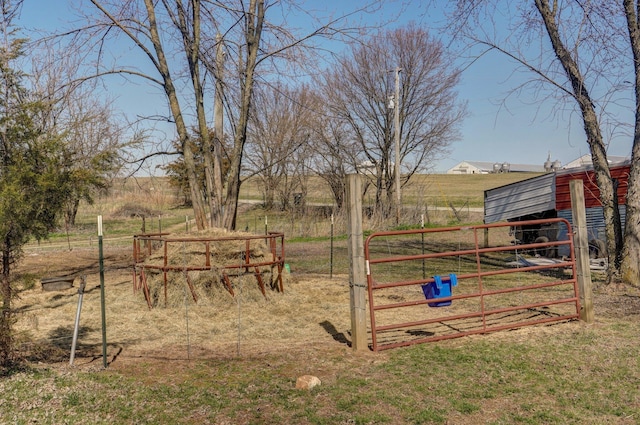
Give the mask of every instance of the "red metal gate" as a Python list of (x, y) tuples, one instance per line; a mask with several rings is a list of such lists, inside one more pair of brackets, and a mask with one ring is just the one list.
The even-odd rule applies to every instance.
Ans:
[[(372, 349), (376, 351), (402, 346), (545, 323), (579, 318), (580, 309), (572, 233), (569, 222), (563, 219), (550, 219), (471, 226), (412, 230), (374, 233), (365, 240), (365, 254), (372, 341)], [(522, 245), (512, 236), (515, 225), (524, 229), (541, 225), (547, 226), (570, 237), (566, 240)], [(569, 258), (554, 258), (558, 251), (566, 252), (568, 246)]]

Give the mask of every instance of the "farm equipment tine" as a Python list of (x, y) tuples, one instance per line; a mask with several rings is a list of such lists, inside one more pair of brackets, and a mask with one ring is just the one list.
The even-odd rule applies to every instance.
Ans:
[(144, 273), (144, 269), (145, 268), (141, 269), (140, 277), (144, 295), (148, 305), (148, 309), (152, 309), (152, 306), (151, 299), (147, 282), (146, 274)]
[(195, 303), (196, 302), (197, 304), (198, 298), (193, 285), (190, 277), (187, 271), (185, 269), (185, 275), (188, 287), (190, 287), (189, 288)]
[(225, 272), (222, 272), (223, 282), (225, 286), (232, 296), (236, 297), (235, 296), (230, 280), (228, 276)]
[(258, 266), (256, 266), (255, 269), (255, 273), (254, 273), (258, 282), (258, 284), (263, 295), (265, 299), (267, 299), (265, 289), (264, 284), (261, 273)]
[(283, 267), (282, 262), (279, 261), (277, 264), (278, 271), (278, 275), (277, 279), (279, 284), (279, 292), (282, 293), (284, 292), (283, 281), (282, 275), (283, 271)]

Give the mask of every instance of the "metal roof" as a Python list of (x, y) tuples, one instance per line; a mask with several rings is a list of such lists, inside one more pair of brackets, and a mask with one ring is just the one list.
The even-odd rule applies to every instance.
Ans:
[(508, 166), (508, 172), (545, 172), (544, 166), (540, 165), (522, 164), (514, 164), (506, 162), (494, 162), (472, 161), (466, 161), (466, 160), (457, 164), (448, 171), (460, 168), (460, 165), (467, 164), (480, 170), (484, 172), (490, 173), (495, 171), (495, 166), (504, 164)]
[[(596, 183), (592, 164), (575, 168), (560, 170), (506, 185), (486, 190), (485, 195), (485, 208), (484, 219), (485, 223), (490, 223), (512, 219), (534, 214), (538, 214), (552, 210), (562, 211), (571, 209), (569, 184), (571, 180), (580, 179), (584, 181), (585, 204), (587, 208), (602, 206), (599, 197), (599, 191)], [(627, 184), (630, 161), (624, 161), (610, 167), (612, 177), (618, 180), (618, 203), (623, 206), (626, 198)]]
[[(556, 182), (556, 210), (567, 210), (571, 208), (571, 201), (569, 185), (569, 181), (580, 179), (583, 181), (585, 204), (586, 208), (602, 206), (600, 199), (600, 192), (596, 182), (596, 178), (592, 165), (578, 168), (565, 170), (557, 173)], [(618, 180), (617, 196), (619, 205), (624, 205), (626, 200), (630, 162), (626, 161), (610, 167), (611, 178)]]
[(484, 217), (485, 224), (497, 222), (555, 209), (555, 182), (554, 184), (555, 173), (548, 173), (543, 175), (491, 189), (485, 191), (485, 199), (484, 204), (485, 208)]

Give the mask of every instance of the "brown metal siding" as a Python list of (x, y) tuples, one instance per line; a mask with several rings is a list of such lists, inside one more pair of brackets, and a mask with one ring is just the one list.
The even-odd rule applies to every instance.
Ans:
[[(583, 179), (585, 203), (586, 208), (593, 208), (603, 206), (599, 199), (600, 193), (596, 183), (594, 170), (583, 170), (563, 173), (556, 176), (555, 204), (558, 211), (567, 210), (571, 210), (571, 205), (569, 181)], [(612, 178), (617, 179), (619, 183), (618, 192), (618, 204), (623, 205), (625, 204), (628, 183), (629, 164), (611, 167), (611, 172)]]

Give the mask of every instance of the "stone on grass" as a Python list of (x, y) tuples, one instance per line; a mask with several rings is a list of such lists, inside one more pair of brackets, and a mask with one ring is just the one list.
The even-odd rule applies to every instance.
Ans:
[(304, 375), (299, 377), (298, 376), (296, 383), (296, 389), (304, 389), (309, 390), (321, 384), (321, 383), (320, 379), (314, 376), (310, 375)]

